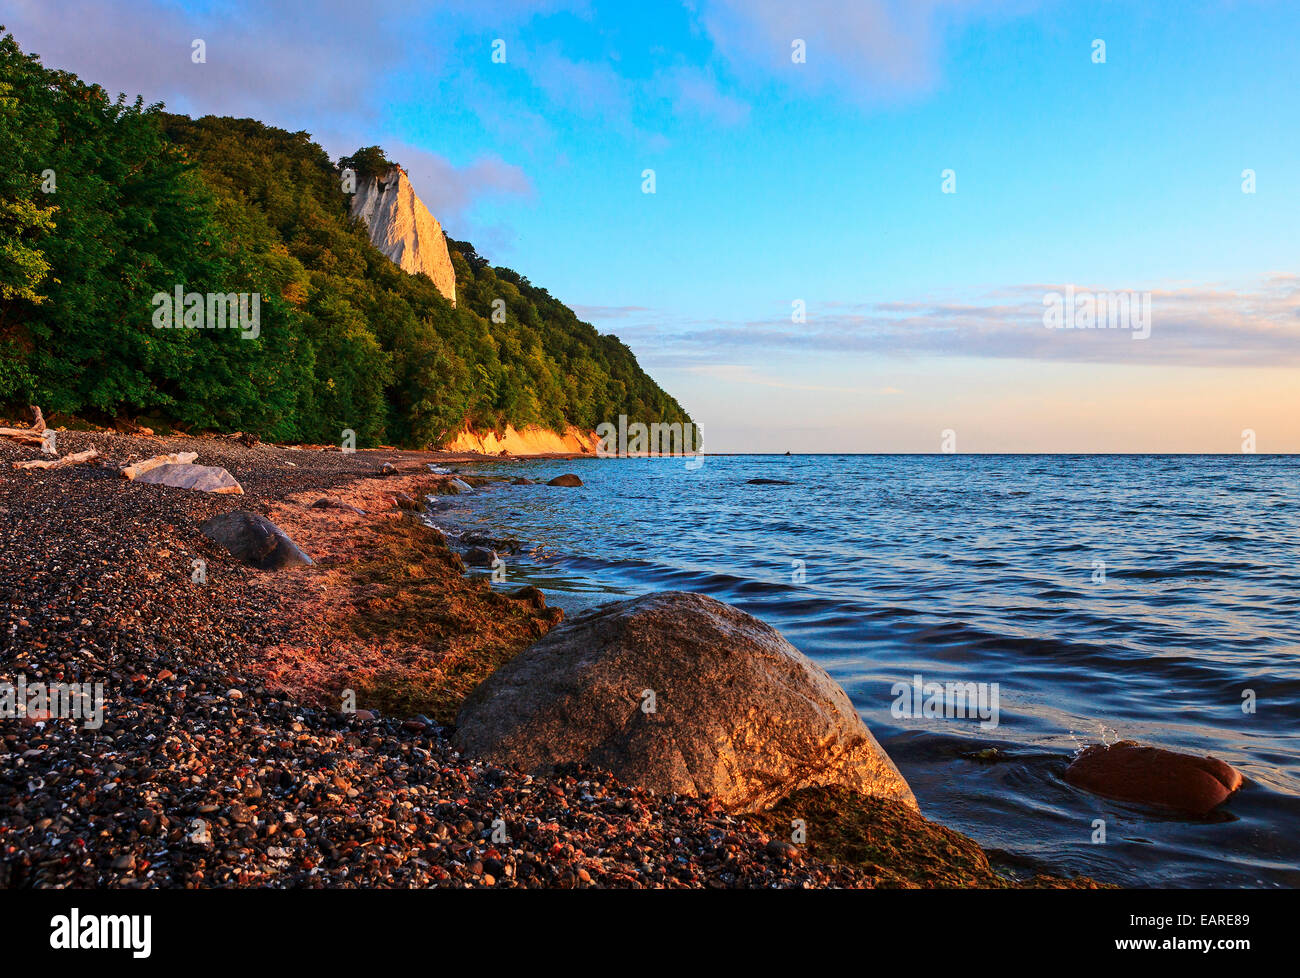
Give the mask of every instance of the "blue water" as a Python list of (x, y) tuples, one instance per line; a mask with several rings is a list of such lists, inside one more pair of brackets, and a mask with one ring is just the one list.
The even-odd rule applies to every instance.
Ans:
[[(1128, 886), (1300, 886), (1300, 458), (1278, 456), (764, 456), (710, 457), (695, 471), (678, 458), (484, 463), (472, 472), (546, 478), (570, 470), (586, 481), (582, 489), (496, 484), (462, 497), (436, 497), (433, 521), (454, 533), (471, 530), (526, 540), (532, 555), (507, 558), (508, 587), (534, 583), (568, 613), (614, 597), (668, 589), (702, 592), (733, 604), (772, 624), (844, 686), (865, 721), (907, 777), (926, 814), (979, 840), (1010, 873), (1082, 873)], [(1063, 783), (1062, 774), (1077, 747), (1122, 739), (1217, 756), (1240, 769), (1249, 781), (1212, 819), (1177, 819), (1094, 796)], [(891, 687), (920, 673), (925, 681), (998, 683), (999, 725), (982, 730), (977, 719), (897, 717)], [(969, 756), (990, 746), (1001, 752), (994, 763)], [(790, 480), (793, 485), (749, 485), (759, 477)], [(1246, 689), (1255, 691), (1255, 713), (1241, 708)], [(1093, 843), (1097, 818), (1105, 821), (1106, 842)]]

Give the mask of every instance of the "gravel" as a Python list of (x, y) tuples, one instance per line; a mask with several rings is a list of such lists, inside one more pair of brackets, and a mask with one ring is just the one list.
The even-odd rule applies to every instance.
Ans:
[[(541, 780), (468, 760), (450, 748), (446, 730), (426, 718), (343, 713), (287, 699), (285, 693), (266, 688), (249, 663), (293, 636), (295, 625), (268, 573), (240, 567), (197, 531), (203, 519), (238, 508), (260, 511), (291, 493), (337, 489), (390, 463), (457, 459), (418, 453), (299, 450), (208, 438), (139, 438), (109, 433), (59, 432), (61, 454), (97, 447), (106, 463), (44, 472), (15, 472), (10, 463), (36, 457), (34, 450), (0, 439), (0, 681), (104, 683), (104, 722), (95, 730), (74, 719), (0, 719), (0, 887), (793, 887), (858, 885), (857, 870), (808, 858), (705, 800), (655, 797), (595, 771), (572, 770)], [(200, 463), (226, 467), (244, 486), (247, 496), (217, 496), (125, 481), (116, 467), (138, 458), (182, 450), (198, 451)], [(198, 587), (192, 580), (195, 559), (223, 568)]]

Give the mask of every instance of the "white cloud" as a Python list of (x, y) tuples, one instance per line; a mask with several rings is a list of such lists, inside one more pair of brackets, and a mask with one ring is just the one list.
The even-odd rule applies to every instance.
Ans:
[[(787, 317), (741, 322), (680, 322), (673, 328), (660, 317), (654, 332), (666, 355), (665, 366), (734, 364), (738, 358), (770, 357), (774, 353), (857, 353), (883, 356), (988, 358), (1162, 366), (1264, 367), (1300, 365), (1300, 275), (1271, 275), (1247, 290), (1200, 286), (1152, 289), (1150, 338), (1138, 341), (1127, 330), (1050, 330), (1043, 325), (1044, 294), (1065, 291), (1066, 284), (1031, 284), (998, 289), (996, 301), (896, 301), (873, 303), (809, 303), (807, 323), (791, 324)], [(1126, 288), (1079, 285), (1075, 288), (1096, 293), (1130, 291)], [(626, 331), (634, 340), (645, 333), (634, 326)]]
[[(847, 92), (866, 102), (932, 88), (940, 76), (945, 35), (963, 19), (1024, 11), (1032, 0), (993, 2), (986, 0), (711, 0), (700, 0), (701, 23), (719, 52), (739, 74), (779, 79), (791, 85)], [(806, 62), (797, 64), (791, 60), (792, 44), (796, 39), (805, 42)]]

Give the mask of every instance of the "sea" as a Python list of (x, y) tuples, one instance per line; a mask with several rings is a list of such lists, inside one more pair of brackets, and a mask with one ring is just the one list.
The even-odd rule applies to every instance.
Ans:
[[(698, 592), (728, 602), (774, 626), (843, 686), (864, 721), (907, 778), (926, 815), (977, 840), (1006, 874), (1085, 874), (1106, 882), (1139, 887), (1297, 887), (1300, 878), (1300, 457), (1261, 455), (820, 455), (500, 461), (461, 466), (462, 472), (543, 480), (568, 471), (581, 476), (582, 488), (492, 483), (460, 496), (432, 497), (431, 521), (456, 539), (474, 533), (519, 539), (522, 551), (504, 558), (502, 588), (534, 584), (570, 616), (601, 602), (665, 589)], [(1064, 770), (1081, 747), (1121, 739), (1220, 758), (1244, 773), (1246, 785), (1210, 817), (1188, 818), (1099, 797), (1065, 783)], [(946, 692), (950, 683), (975, 692), (963, 698)]]

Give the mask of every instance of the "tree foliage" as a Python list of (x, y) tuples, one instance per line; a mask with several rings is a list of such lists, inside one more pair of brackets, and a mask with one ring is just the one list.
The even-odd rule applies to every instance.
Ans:
[[(573, 311), (510, 269), (492, 267), (466, 242), (450, 241), (460, 304), (453, 308), (426, 276), (405, 274), (371, 245), (363, 224), (350, 218), (339, 170), (351, 166), (361, 177), (391, 165), (379, 147), (365, 147), (335, 165), (306, 132), (292, 133), (246, 119), (207, 117), (195, 120), (108, 94), (68, 73), (46, 69), (7, 35), (0, 37), (0, 142), (7, 165), (0, 170), (0, 403), (40, 402), (48, 411), (102, 418), (129, 415), (158, 416), (194, 430), (239, 429), (280, 441), (338, 442), (344, 429), (355, 430), (358, 444), (439, 445), (467, 424), (481, 430), (536, 424), (560, 431), (568, 423), (587, 429), (621, 414), (643, 421), (689, 421), (682, 408), (642, 371), (625, 345), (578, 320)], [(260, 294), (261, 326), (256, 340), (231, 329), (157, 329), (152, 320), (154, 296), (182, 292)]]

